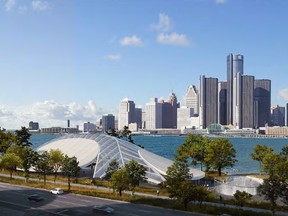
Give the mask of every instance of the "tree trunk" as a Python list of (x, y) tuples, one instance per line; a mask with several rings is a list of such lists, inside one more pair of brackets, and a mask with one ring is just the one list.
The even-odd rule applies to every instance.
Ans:
[(10, 171), (10, 181), (12, 179), (12, 175), (13, 171), (11, 169)]
[(218, 175), (221, 176), (221, 167), (219, 167), (218, 170)]
[(121, 198), (122, 194), (122, 190), (119, 190), (119, 195)]
[(68, 192), (70, 192), (70, 175), (68, 175)]
[(46, 187), (46, 174), (44, 174), (44, 184)]

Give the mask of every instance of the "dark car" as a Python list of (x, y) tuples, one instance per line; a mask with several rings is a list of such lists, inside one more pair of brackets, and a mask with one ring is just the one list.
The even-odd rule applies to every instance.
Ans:
[(41, 196), (37, 194), (32, 194), (34, 195), (30, 195), (28, 198), (29, 201), (33, 201), (38, 202), (43, 200), (43, 196), (42, 198)]
[(114, 209), (108, 206), (104, 205), (96, 205), (93, 207), (93, 211), (96, 212), (106, 214), (113, 214), (114, 210)]

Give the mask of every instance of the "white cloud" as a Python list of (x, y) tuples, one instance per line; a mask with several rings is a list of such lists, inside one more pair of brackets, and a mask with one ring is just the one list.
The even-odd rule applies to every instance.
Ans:
[(215, 3), (218, 4), (223, 4), (227, 2), (227, 0), (215, 0)]
[(45, 1), (39, 0), (34, 0), (31, 2), (32, 8), (33, 10), (42, 11), (43, 11), (49, 8), (49, 4)]
[(58, 126), (65, 127), (68, 119), (70, 119), (73, 125), (80, 124), (86, 121), (94, 122), (101, 117), (103, 113), (101, 109), (97, 109), (96, 104), (91, 100), (86, 103), (88, 104), (84, 106), (80, 104), (74, 102), (66, 104), (59, 103), (51, 100), (40, 102), (35, 103), (30, 106), (12, 107), (0, 106), (0, 127), (11, 129), (18, 129), (22, 126), (28, 127), (29, 121), (35, 121), (40, 123), (40, 127), (47, 127)]
[(128, 37), (124, 37), (120, 42), (121, 45), (124, 46), (142, 46), (143, 44), (141, 39), (135, 35)]
[(284, 88), (284, 89), (279, 90), (277, 97), (278, 98), (283, 99), (288, 102), (288, 88)]
[(6, 10), (6, 11), (10, 11), (16, 4), (16, 0), (6, 0), (5, 6)]
[(172, 30), (173, 26), (171, 18), (167, 15), (163, 13), (160, 13), (159, 16), (159, 20), (158, 24), (155, 24), (151, 25), (151, 27), (154, 31), (155, 30), (162, 32), (168, 32)]
[(113, 61), (118, 61), (122, 58), (121, 57), (120, 55), (108, 55), (106, 56), (105, 57), (105, 58), (110, 60)]
[(172, 45), (183, 46), (187, 46), (191, 45), (191, 43), (187, 37), (186, 35), (182, 34), (173, 33), (169, 34), (164, 34), (162, 33), (158, 35), (157, 40), (159, 43), (164, 44)]

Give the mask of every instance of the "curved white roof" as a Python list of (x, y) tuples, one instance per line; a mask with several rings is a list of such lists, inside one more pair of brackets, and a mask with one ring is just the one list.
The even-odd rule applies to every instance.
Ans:
[[(133, 159), (147, 168), (146, 175), (148, 181), (158, 184), (166, 179), (162, 176), (166, 174), (167, 169), (173, 162), (173, 161), (160, 156), (143, 149), (129, 142), (103, 134), (78, 134), (76, 135), (67, 135), (53, 140), (37, 148), (36, 151), (40, 153), (52, 149), (58, 149), (70, 157), (75, 156), (79, 162), (80, 169), (91, 169), (92, 164), (94, 167), (94, 171), (93, 178), (102, 178), (105, 176), (107, 168), (112, 160), (117, 160), (121, 167)], [(193, 180), (197, 180), (202, 178), (206, 175), (202, 171), (190, 168), (190, 170), (193, 175)]]

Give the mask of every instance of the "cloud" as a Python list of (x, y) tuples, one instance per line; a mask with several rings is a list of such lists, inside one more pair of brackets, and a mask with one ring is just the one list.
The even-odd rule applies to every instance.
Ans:
[(171, 18), (167, 15), (163, 13), (160, 13), (159, 15), (159, 19), (158, 24), (152, 24), (151, 27), (154, 31), (155, 30), (162, 32), (168, 32), (172, 30), (173, 26)]
[(135, 35), (134, 35), (130, 37), (124, 37), (120, 42), (121, 45), (124, 46), (141, 46), (143, 45), (142, 40)]
[(118, 61), (122, 58), (121, 57), (120, 55), (108, 55), (104, 57), (107, 59), (113, 61)]
[(28, 127), (29, 122), (32, 121), (39, 122), (40, 127), (47, 127), (58, 126), (65, 127), (68, 119), (71, 120), (72, 124), (75, 126), (87, 121), (94, 122), (101, 117), (103, 113), (102, 108), (98, 109), (94, 101), (90, 100), (86, 103), (88, 104), (83, 106), (83, 105), (74, 102), (66, 104), (56, 102), (52, 100), (48, 100), (41, 102), (36, 102), (30, 106), (12, 107), (4, 106), (0, 106), (0, 127), (8, 129), (18, 129), (22, 126)]
[(223, 4), (227, 2), (229, 0), (215, 0), (215, 3), (218, 4)]
[(278, 91), (277, 99), (278, 98), (283, 99), (288, 102), (288, 88), (285, 88)]
[(6, 0), (5, 7), (6, 11), (10, 11), (16, 4), (16, 0)]
[(169, 34), (164, 34), (162, 33), (158, 35), (157, 40), (159, 43), (164, 44), (180, 46), (187, 46), (191, 45), (191, 43), (187, 37), (186, 35), (182, 34), (173, 33)]
[(31, 2), (32, 8), (33, 10), (42, 11), (47, 10), (49, 8), (49, 4), (45, 1), (39, 0), (34, 0)]

